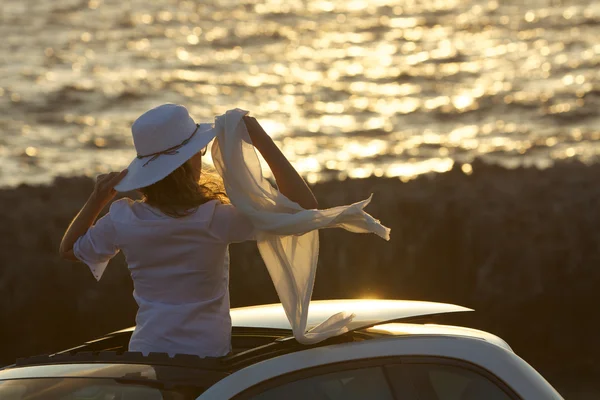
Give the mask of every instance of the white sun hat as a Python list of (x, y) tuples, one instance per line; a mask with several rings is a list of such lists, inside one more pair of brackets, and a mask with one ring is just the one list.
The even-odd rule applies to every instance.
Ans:
[(115, 190), (123, 192), (146, 187), (160, 181), (208, 145), (215, 136), (216, 132), (213, 124), (209, 123), (198, 124), (192, 119), (184, 106), (173, 104), (163, 104), (144, 113), (132, 124), (132, 134), (137, 156), (127, 168), (128, 172), (122, 180), (115, 186)]

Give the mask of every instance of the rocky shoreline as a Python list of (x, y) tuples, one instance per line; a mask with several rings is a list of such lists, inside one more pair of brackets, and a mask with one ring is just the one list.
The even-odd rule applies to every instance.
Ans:
[[(566, 394), (600, 376), (598, 335), (600, 294), (600, 184), (600, 166), (565, 161), (543, 171), (532, 168), (508, 169), (476, 162), (470, 175), (464, 174), (458, 165), (450, 172), (422, 177), (406, 183), (394, 178), (373, 178), (314, 184), (314, 192), (322, 208), (358, 201), (375, 194), (367, 211), (393, 229), (390, 243), (371, 235), (359, 235), (337, 230), (321, 231), (321, 254), (313, 299), (360, 297), (431, 300), (462, 304), (478, 311), (442, 321), (486, 329), (503, 337), (513, 348)], [(59, 350), (110, 331), (133, 325), (136, 307), (131, 296), (132, 286), (122, 255), (115, 258), (98, 284), (83, 265), (60, 260), (57, 251), (63, 232), (93, 187), (89, 178), (59, 178), (50, 186), (22, 186), (12, 189), (1, 189), (0, 240), (0, 365), (8, 364), (16, 357)], [(253, 242), (232, 246), (231, 295), (233, 306), (278, 301), (275, 292)]]

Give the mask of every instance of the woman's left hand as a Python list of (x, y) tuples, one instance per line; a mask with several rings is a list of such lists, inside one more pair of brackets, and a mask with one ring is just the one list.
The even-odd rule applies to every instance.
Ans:
[(97, 177), (94, 189), (91, 196), (94, 200), (104, 205), (114, 198), (116, 194), (115, 186), (124, 178), (128, 171), (126, 169), (120, 172), (111, 172), (107, 174), (102, 174)]

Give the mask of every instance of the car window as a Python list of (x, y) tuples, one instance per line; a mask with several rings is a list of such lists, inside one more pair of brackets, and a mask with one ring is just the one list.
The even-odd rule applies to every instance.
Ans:
[(381, 367), (370, 367), (333, 372), (301, 378), (264, 391), (248, 398), (255, 400), (278, 400), (282, 399), (291, 400), (359, 400), (367, 399), (390, 400), (394, 399)]
[(0, 381), (0, 399), (5, 400), (76, 400), (83, 399), (90, 400), (94, 399), (103, 400), (109, 399), (132, 400), (180, 400), (195, 399), (199, 393), (188, 394), (180, 390), (166, 390), (162, 388), (146, 386), (142, 384), (123, 383), (113, 379), (87, 378), (29, 378), (25, 379), (4, 380)]
[(512, 398), (497, 384), (483, 375), (459, 365), (427, 363), (413, 363), (409, 362), (400, 364), (386, 366), (386, 371), (394, 391), (398, 399), (441, 400), (511, 400)]

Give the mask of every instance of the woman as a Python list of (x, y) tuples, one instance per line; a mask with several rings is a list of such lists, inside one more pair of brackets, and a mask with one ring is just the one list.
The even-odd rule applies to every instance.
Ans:
[[(67, 229), (60, 246), (60, 253), (63, 258), (86, 263), (99, 281), (110, 259), (120, 251), (124, 253), (134, 284), (134, 297), (139, 307), (136, 319), (136, 327), (129, 344), (129, 351), (179, 353), (216, 357), (225, 355), (231, 351), (231, 321), (229, 313), (229, 267), (228, 244), (254, 239), (254, 228), (251, 222), (228, 203), (226, 195), (217, 182), (206, 178), (202, 171), (202, 159), (208, 143), (216, 136), (212, 124), (196, 124), (182, 105), (165, 104), (146, 112), (135, 121), (132, 130), (137, 156), (126, 170), (99, 176), (88, 200)], [(281, 193), (304, 208), (318, 208), (311, 190), (255, 119), (245, 116), (244, 121), (253, 144), (269, 165)], [(112, 203), (109, 212), (94, 224), (100, 212), (114, 197), (117, 191), (138, 190), (142, 196), (141, 202), (125, 198)]]

